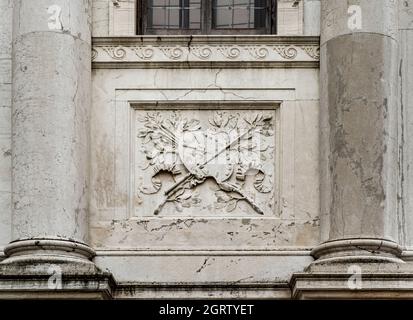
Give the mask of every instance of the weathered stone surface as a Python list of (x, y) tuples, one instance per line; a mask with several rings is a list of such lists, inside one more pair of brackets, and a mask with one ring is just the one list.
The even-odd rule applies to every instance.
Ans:
[(15, 1), (14, 11), (13, 102), (13, 186), (14, 190), (13, 207), (14, 222), (13, 239), (57, 235), (61, 237), (86, 241), (87, 233), (87, 225), (88, 134), (90, 90), (90, 19), (91, 9), (88, 1), (36, 1)]
[(396, 190), (397, 178), (394, 165), (397, 161), (397, 126), (396, 122), (397, 100), (397, 81), (383, 81), (383, 79), (397, 79), (397, 45), (394, 40), (384, 36), (359, 33), (354, 35), (338, 37), (326, 43), (324, 48), (326, 69), (321, 70), (328, 76), (328, 83), (322, 92), (327, 96), (321, 114), (328, 118), (329, 132), (329, 146), (325, 151), (324, 156), (329, 158), (329, 172), (331, 179), (327, 188), (331, 188), (331, 197), (325, 212), (331, 212), (331, 225), (329, 239), (360, 237), (372, 238), (379, 237), (397, 241), (396, 199)]
[[(99, 69), (94, 71), (94, 97), (92, 119), (92, 161), (91, 234), (93, 245), (101, 249), (109, 248), (150, 249), (224, 249), (244, 248), (253, 250), (281, 246), (295, 247), (310, 246), (318, 241), (318, 215), (319, 208), (318, 183), (318, 81), (317, 70), (249, 69), (242, 70), (243, 78), (240, 82), (240, 70), (226, 69), (164, 69), (160, 70), (144, 69), (115, 70), (111, 69)], [(183, 207), (184, 212), (161, 212), (158, 216), (154, 215), (154, 208), (159, 204), (164, 188), (154, 195), (147, 195), (142, 204), (137, 196), (140, 186), (139, 181), (146, 172), (136, 169), (134, 175), (130, 169), (146, 161), (143, 153), (137, 149), (131, 158), (131, 146), (128, 141), (141, 144), (141, 139), (137, 137), (141, 124), (136, 122), (134, 114), (142, 115), (146, 105), (153, 109), (157, 107), (151, 104), (156, 99), (161, 110), (169, 105), (179, 111), (195, 106), (202, 111), (196, 113), (201, 117), (219, 101), (221, 109), (230, 107), (240, 115), (247, 114), (245, 107), (249, 103), (251, 108), (270, 107), (265, 101), (283, 101), (279, 109), (280, 140), (270, 143), (279, 145), (279, 161), (275, 157), (274, 190), (280, 188), (279, 199), (276, 206), (262, 217), (246, 204), (244, 209), (249, 210), (245, 213), (236, 208), (231, 212), (206, 208), (203, 213)], [(206, 199), (213, 195), (206, 184), (200, 196)], [(252, 185), (247, 188), (253, 197), (255, 189)], [(296, 88), (294, 96), (291, 90), (286, 90), (281, 88)], [(254, 100), (261, 101), (259, 106), (255, 106)], [(131, 123), (135, 126), (126, 127), (124, 123)], [(168, 183), (165, 175), (161, 181)]]
[[(413, 1), (411, 0), (403, 0), (399, 5), (399, 29), (402, 30), (412, 30), (413, 28)], [(409, 43), (408, 41), (402, 40), (402, 42)]]
[(397, 77), (398, 65), (398, 44), (390, 32), (397, 24), (393, 18), (396, 7), (392, 1), (383, 1), (374, 10), (385, 11), (389, 18), (382, 20), (379, 14), (373, 17), (369, 16), (367, 3), (361, 4), (363, 14), (363, 29), (352, 32), (349, 28), (345, 29), (341, 18), (331, 19), (337, 15), (342, 17), (347, 10), (347, 5), (338, 1), (323, 1), (322, 6), (323, 13), (322, 20), (323, 43), (321, 50), (321, 147), (320, 152), (322, 184), (321, 217), (322, 240), (331, 240), (360, 238), (398, 241), (397, 198), (397, 169), (394, 165), (397, 161), (397, 101), (398, 83)]
[[(266, 36), (214, 36), (110, 37), (135, 35), (135, 0), (61, 0), (15, 0), (13, 54), (11, 33), (12, 0), (0, 0), (0, 249), (13, 238), (4, 251), (8, 258), (0, 264), (0, 298), (326, 298), (412, 298), (412, 264), (402, 262), (412, 260), (412, 153), (411, 79), (412, 1), (279, 0), (278, 7), (278, 35), (295, 35), (290, 37)], [(251, 139), (250, 154), (237, 161), (242, 145), (219, 154), (217, 166), (197, 166), (209, 153), (226, 146), (224, 134), (257, 125), (263, 140)], [(180, 143), (167, 143), (165, 139), (173, 140), (183, 132), (200, 133), (212, 129), (214, 139), (193, 139), (193, 135)], [(175, 193), (164, 193), (187, 174), (195, 185), (185, 185)], [(363, 287), (354, 291), (348, 282), (359, 270)], [(10, 217), (13, 181), (13, 229)], [(144, 118), (161, 119), (157, 127)], [(167, 158), (173, 153), (180, 157), (176, 163)], [(57, 275), (59, 287), (50, 286)], [(321, 25), (321, 60), (318, 37)], [(185, 156), (189, 149), (199, 152)], [(13, 129), (13, 149), (9, 140)], [(91, 79), (91, 60), (95, 69)], [(91, 34), (96, 37), (91, 49)]]
[[(93, 247), (97, 248), (96, 265), (105, 270), (110, 270), (119, 281), (119, 297), (145, 297), (159, 292), (160, 297), (171, 297), (175, 292), (177, 297), (202, 297), (210, 293), (217, 297), (288, 297), (288, 269), (301, 270), (312, 260), (307, 250), (319, 242), (318, 117), (318, 70), (314, 68), (299, 69), (269, 68), (242, 68), (245, 55), (229, 58), (240, 68), (204, 68), (178, 67), (176, 60), (163, 58), (163, 62), (168, 68), (146, 68), (147, 60), (139, 60), (130, 66), (121, 59), (112, 59), (110, 69), (97, 62), (99, 66), (93, 73), (91, 208), (91, 239)], [(214, 208), (214, 193), (217, 186), (210, 181), (200, 185), (199, 197), (206, 207), (184, 207), (179, 213), (170, 202), (158, 215), (154, 215), (154, 208), (158, 206), (173, 176), (168, 172), (158, 177), (164, 186), (154, 194), (138, 197), (142, 178), (151, 185), (151, 168), (143, 170), (147, 161), (142, 150), (149, 142), (144, 143), (139, 135), (145, 124), (137, 120), (149, 113), (159, 112), (165, 119), (171, 119), (171, 107), (178, 115), (200, 121), (201, 127), (211, 127), (209, 120), (218, 110), (233, 115), (239, 114), (242, 123), (242, 117), (271, 112), (274, 118), (271, 122), (275, 133), (268, 142), (281, 154), (273, 157), (270, 168), (274, 179), (272, 185), (277, 203), (262, 216), (246, 203), (242, 203), (232, 211)], [(245, 190), (258, 200), (251, 175)], [(232, 48), (240, 38), (234, 37), (234, 41), (226, 39), (225, 47)], [(161, 48), (167, 46), (170, 40), (166, 38), (155, 44)], [(141, 40), (136, 38), (136, 43), (130, 40), (129, 47), (139, 46)], [(251, 265), (257, 263), (261, 266), (250, 273)], [(194, 36), (192, 42), (194, 47), (201, 40)], [(224, 286), (234, 286), (234, 291), (226, 290)], [(126, 69), (117, 69), (116, 65), (125, 65)], [(231, 252), (240, 252), (235, 258)], [(266, 192), (260, 196), (267, 200)], [(270, 280), (278, 274), (280, 278)], [(275, 288), (269, 290), (265, 284)], [(206, 258), (205, 268), (201, 268)]]
[(0, 3), (0, 90), (0, 262), (2, 259), (2, 249), (11, 239), (11, 173), (11, 97), (12, 79), (11, 66), (12, 20), (12, 0), (1, 0)]
[[(405, 105), (409, 95), (405, 93), (409, 60), (406, 53), (409, 46), (406, 31), (401, 32), (402, 38), (398, 37), (398, 13), (400, 8), (400, 28), (408, 28), (409, 1), (360, 1), (354, 7), (343, 1), (322, 1), (321, 58), (320, 74), (321, 78), (320, 116), (321, 143), (320, 147), (321, 203), (320, 219), (322, 240), (327, 241), (313, 249), (312, 254), (316, 259), (304, 272), (294, 274), (291, 281), (293, 297), (299, 299), (320, 299), (333, 298), (338, 299), (411, 298), (413, 294), (412, 265), (401, 260), (401, 256), (408, 260), (411, 254), (402, 254), (402, 247), (405, 243), (406, 230), (412, 218), (405, 212), (410, 203), (407, 194), (410, 184), (405, 174), (409, 172), (410, 147), (405, 143), (409, 136), (409, 112)], [(399, 62), (399, 45), (401, 41), (402, 56)], [(398, 96), (401, 92), (401, 102)]]
[[(13, 2), (13, 76), (12, 147), (13, 210), (12, 241), (5, 247), (4, 252), (7, 258), (0, 263), (0, 298), (50, 298), (56, 290), (55, 297), (107, 298), (111, 296), (112, 279), (109, 274), (102, 273), (90, 260), (94, 257), (94, 250), (84, 243), (88, 235), (88, 163), (90, 87), (91, 78), (90, 17), (91, 11), (90, 2), (85, 0), (51, 2), (47, 1), (35, 2), (23, 0)], [(55, 279), (56, 287), (50, 282)], [(8, 182), (2, 178), (2, 183)]]
[(304, 14), (303, 31), (304, 35), (313, 36), (319, 36), (320, 34), (320, 23), (321, 5), (321, 1), (319, 0), (304, 0)]
[(136, 188), (135, 194), (136, 200), (133, 215), (141, 217), (153, 216), (168, 217), (172, 216), (189, 217), (243, 217), (276, 216), (278, 201), (278, 168), (279, 146), (277, 142), (279, 138), (278, 117), (277, 105), (268, 104), (253, 110), (243, 110), (241, 104), (226, 105), (209, 103), (207, 110), (200, 110), (199, 105), (186, 106), (185, 110), (179, 109), (179, 105), (166, 103), (163, 108), (172, 109), (161, 111), (153, 106), (137, 105), (133, 119), (137, 139), (133, 142), (135, 147), (134, 167)]
[(92, 3), (92, 8), (93, 12), (92, 17), (92, 33), (94, 37), (105, 36), (109, 36), (109, 6), (112, 5), (110, 1), (104, 0), (93, 0)]
[(413, 296), (413, 283), (412, 264), (405, 264), (385, 262), (378, 263), (373, 259), (370, 260), (360, 261), (356, 264), (352, 263), (349, 264), (342, 261), (336, 263), (326, 262), (311, 266), (311, 272), (293, 274), (291, 281), (293, 299), (368, 299), (372, 300), (377, 299), (411, 299)]
[[(398, 38), (398, 8), (401, 1), (389, 0), (363, 0), (357, 1), (354, 5), (358, 6), (359, 11), (355, 13), (354, 8), (349, 8), (352, 4), (347, 1), (337, 0), (322, 1), (321, 2), (321, 45), (333, 38), (343, 35), (348, 35), (361, 32), (364, 33), (374, 33), (388, 36), (394, 39)], [(349, 28), (349, 22), (352, 23), (351, 17), (358, 13), (362, 14), (359, 16), (361, 25), (357, 24), (357, 29)]]
[(299, 2), (294, 0), (279, 0), (277, 3), (277, 34), (282, 35), (296, 35), (303, 34), (303, 10), (304, 6), (302, 1)]
[(0, 264), (0, 299), (97, 299), (112, 299), (115, 287), (115, 282), (111, 274), (105, 272), (101, 272), (92, 262), (79, 264), (78, 261), (65, 259), (50, 261), (49, 257), (45, 256), (41, 258), (31, 255), (34, 259), (26, 259), (18, 262), (14, 260), (12, 263)]
[(413, 205), (413, 199), (411, 196), (413, 188), (413, 173), (411, 163), (413, 160), (413, 115), (410, 106), (413, 100), (413, 93), (411, 89), (413, 86), (413, 79), (412, 75), (413, 65), (413, 60), (410, 55), (413, 49), (413, 0), (403, 1), (403, 3), (400, 7), (400, 45), (401, 49), (400, 66), (400, 125), (401, 127), (399, 136), (400, 144), (400, 158), (402, 171), (401, 176), (400, 196), (402, 200), (399, 207), (399, 213), (401, 222), (400, 229), (404, 234), (400, 241), (404, 241), (409, 251), (408, 256), (411, 257), (411, 249), (413, 245), (413, 217), (412, 213)]

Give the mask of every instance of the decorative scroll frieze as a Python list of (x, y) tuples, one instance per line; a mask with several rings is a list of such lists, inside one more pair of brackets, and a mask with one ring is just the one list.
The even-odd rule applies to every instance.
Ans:
[(320, 58), (320, 47), (316, 46), (302, 46), (303, 50), (311, 57), (314, 59), (319, 60)]
[(116, 67), (123, 63), (126, 67), (155, 68), (161, 65), (185, 67), (194, 66), (204, 67), (215, 65), (222, 67), (247, 67), (251, 66), (258, 67), (282, 67), (286, 64), (294, 63), (298, 67), (318, 67), (320, 53), (318, 38), (310, 37), (283, 37), (268, 36), (264, 37), (222, 37), (204, 38), (188, 37), (187, 42), (185, 37), (178, 38), (174, 37), (153, 38), (149, 37), (123, 38), (94, 38), (92, 58), (95, 68)]

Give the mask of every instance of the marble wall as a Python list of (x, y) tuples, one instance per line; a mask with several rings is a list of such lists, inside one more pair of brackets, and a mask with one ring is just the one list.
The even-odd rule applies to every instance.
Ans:
[[(211, 281), (224, 284), (234, 280), (244, 284), (265, 283), (272, 277), (276, 277), (278, 282), (285, 285), (290, 275), (286, 268), (299, 271), (312, 259), (308, 253), (319, 241), (318, 109), (319, 105), (318, 68), (318, 38), (292, 38), (281, 40), (267, 38), (258, 45), (259, 36), (243, 44), (242, 37), (209, 39), (193, 37), (189, 49), (187, 37), (171, 42), (168, 37), (139, 39), (118, 39), (114, 48), (109, 39), (95, 40), (95, 55), (93, 77), (91, 184), (91, 244), (97, 251), (96, 263), (101, 267), (109, 270), (122, 282), (207, 284)], [(270, 148), (271, 165), (268, 169), (270, 192), (259, 193), (253, 186), (254, 176), (247, 177), (244, 189), (263, 210), (263, 215), (247, 201), (225, 203), (224, 196), (215, 198), (220, 179), (210, 172), (211, 179), (192, 189), (198, 195), (178, 201), (170, 201), (156, 214), (155, 209), (162, 203), (163, 193), (174, 184), (173, 168), (169, 168), (167, 160), (161, 163), (156, 162), (147, 169), (148, 160), (141, 140), (147, 138), (145, 115), (157, 112), (165, 118), (177, 115), (200, 121), (200, 126), (221, 125), (217, 112), (245, 118), (268, 113), (272, 116), (270, 123), (271, 139), (265, 140)], [(167, 173), (151, 179), (156, 165)], [(175, 182), (185, 175), (185, 171), (176, 175)], [(248, 267), (252, 261), (256, 261), (256, 268)], [(182, 210), (174, 210), (177, 202)], [(151, 268), (164, 272), (150, 272)], [(151, 137), (145, 144), (152, 144)], [(261, 160), (265, 167), (268, 160)], [(282, 294), (283, 290), (271, 294)]]

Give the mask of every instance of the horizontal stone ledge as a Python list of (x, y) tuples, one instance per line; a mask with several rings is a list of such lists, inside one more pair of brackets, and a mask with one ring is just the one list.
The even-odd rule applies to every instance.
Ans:
[(189, 46), (197, 44), (204, 44), (208, 45), (219, 44), (298, 44), (311, 44), (318, 45), (320, 41), (320, 37), (316, 36), (288, 36), (266, 35), (194, 35), (190, 36), (172, 35), (155, 36), (151, 35), (145, 36), (123, 36), (101, 37), (92, 37), (92, 44), (115, 44), (119, 45), (130, 44), (158, 44), (166, 43), (177, 44), (183, 46)]
[(231, 299), (235, 298), (256, 299), (291, 299), (291, 291), (288, 282), (245, 283), (240, 284), (223, 282), (215, 283), (164, 283), (158, 284), (137, 282), (135, 283), (118, 283), (114, 292), (114, 297), (118, 299), (200, 299)]
[(51, 274), (22, 274), (16, 271), (16, 274), (0, 274), (0, 299), (91, 299), (112, 299), (116, 284), (112, 276), (108, 273), (94, 274), (63, 274), (58, 288), (54, 282), (51, 282)]
[(380, 271), (372, 269), (380, 269), (373, 263), (370, 270), (367, 263), (365, 271), (359, 275), (358, 282), (358, 287), (353, 287), (348, 284), (352, 282), (353, 273), (341, 271), (341, 272), (332, 271), (328, 272), (304, 273), (297, 273), (293, 274), (290, 283), (292, 290), (292, 298), (297, 299), (412, 299), (413, 295), (413, 273), (407, 268), (404, 270), (397, 270), (396, 266), (388, 267), (384, 264)]
[(113, 62), (93, 62), (93, 69), (161, 69), (165, 68), (180, 69), (239, 69), (278, 69), (319, 69), (319, 61), (303, 61), (301, 62), (211, 62), (207, 63), (203, 62), (177, 62), (173, 63), (165, 62), (145, 63), (135, 62), (127, 62), (123, 63)]
[(292, 249), (278, 250), (148, 250), (132, 250), (134, 249), (127, 250), (121, 249), (117, 250), (115, 249), (105, 250), (106, 249), (96, 250), (96, 257), (113, 256), (119, 256), (123, 257), (130, 256), (224, 256), (273, 256), (310, 256), (310, 248), (297, 249), (291, 248)]
[(320, 56), (319, 37), (313, 37), (241, 36), (217, 36), (169, 37), (128, 37), (94, 38), (92, 52), (93, 68), (159, 68), (163, 67), (176, 68), (258, 68), (262, 67), (269, 68), (318, 68)]

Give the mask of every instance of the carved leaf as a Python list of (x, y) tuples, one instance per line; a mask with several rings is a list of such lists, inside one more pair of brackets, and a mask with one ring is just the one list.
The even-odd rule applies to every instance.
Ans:
[(226, 210), (227, 212), (231, 212), (235, 210), (237, 206), (238, 200), (234, 199), (233, 199), (229, 201), (227, 205)]

